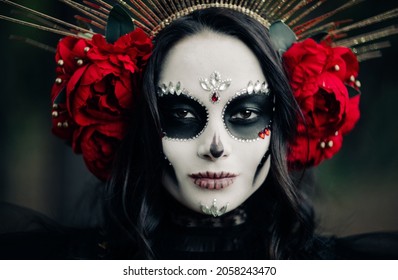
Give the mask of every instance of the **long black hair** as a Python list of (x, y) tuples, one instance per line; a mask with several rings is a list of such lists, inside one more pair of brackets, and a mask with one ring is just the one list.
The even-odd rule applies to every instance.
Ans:
[(250, 202), (255, 209), (256, 221), (267, 233), (261, 241), (267, 257), (276, 259), (305, 257), (303, 254), (310, 245), (313, 236), (314, 226), (312, 209), (297, 186), (293, 182), (286, 163), (287, 144), (294, 135), (299, 110), (291, 91), (278, 53), (274, 50), (266, 28), (256, 21), (240, 13), (225, 9), (213, 8), (195, 12), (174, 22), (159, 33), (155, 39), (155, 48), (146, 68), (141, 95), (136, 100), (136, 105), (132, 113), (130, 130), (123, 142), (115, 162), (113, 174), (107, 188), (105, 197), (107, 218), (106, 229), (109, 238), (111, 258), (157, 258), (152, 251), (152, 235), (162, 218), (162, 207), (166, 207), (160, 197), (164, 191), (161, 185), (162, 160), (161, 133), (159, 115), (157, 106), (156, 87), (163, 62), (170, 49), (180, 40), (207, 30), (235, 37), (245, 43), (257, 58), (276, 100), (272, 127), (273, 131), (270, 148), (272, 158), (270, 171), (265, 182), (253, 196)]

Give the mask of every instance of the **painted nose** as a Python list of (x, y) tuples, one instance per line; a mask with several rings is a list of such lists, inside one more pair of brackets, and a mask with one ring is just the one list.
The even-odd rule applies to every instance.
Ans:
[(205, 143), (199, 147), (198, 155), (202, 158), (210, 160), (217, 160), (217, 159), (229, 156), (229, 150), (225, 145), (221, 139), (220, 136), (215, 133), (212, 138), (211, 143)]
[(224, 147), (222, 143), (218, 137), (218, 140), (215, 134), (213, 137), (213, 138), (212, 142), (210, 146), (210, 150), (209, 151), (213, 158), (217, 158), (221, 157), (224, 153)]

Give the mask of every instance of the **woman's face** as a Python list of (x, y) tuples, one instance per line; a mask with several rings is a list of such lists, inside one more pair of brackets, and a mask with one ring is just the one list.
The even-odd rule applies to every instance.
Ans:
[(163, 149), (166, 160), (162, 181), (167, 191), (181, 203), (192, 210), (216, 216), (234, 209), (240, 205), (257, 190), (264, 181), (270, 169), (270, 159), (265, 156), (269, 148), (271, 135), (270, 130), (273, 108), (273, 99), (258, 61), (249, 48), (239, 40), (233, 37), (207, 31), (187, 38), (177, 43), (168, 54), (160, 72), (158, 98), (163, 131), (165, 135), (162, 140)]

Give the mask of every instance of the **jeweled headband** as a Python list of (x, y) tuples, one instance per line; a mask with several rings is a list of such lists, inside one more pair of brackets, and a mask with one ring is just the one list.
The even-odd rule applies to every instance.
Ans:
[[(316, 165), (338, 152), (342, 144), (342, 137), (353, 128), (359, 117), (359, 99), (358, 62), (380, 56), (380, 50), (390, 44), (382, 39), (397, 33), (397, 28), (393, 26), (367, 32), (366, 27), (395, 19), (398, 15), (398, 8), (393, 9), (357, 22), (333, 20), (333, 16), (362, 2), (361, 0), (347, 0), (343, 5), (323, 14), (317, 14), (317, 8), (327, 1), (303, 0), (215, 0), (131, 0), (127, 2), (120, 0), (101, 0), (83, 1), (59, 0), (79, 11), (75, 17), (79, 23), (72, 24), (6, 0), (0, 1), (22, 10), (33, 22), (28, 22), (1, 15), (2, 19), (48, 31), (64, 36), (58, 44), (55, 57), (56, 63), (56, 77), (51, 94), (52, 106), (53, 133), (71, 143), (74, 151), (82, 154), (90, 171), (102, 180), (108, 180), (115, 152), (126, 133), (129, 112), (133, 107), (134, 96), (140, 91), (143, 70), (152, 52), (154, 39), (160, 31), (177, 19), (199, 10), (218, 8), (233, 10), (254, 19), (267, 28), (275, 48), (281, 55), (293, 92), (305, 118), (299, 120), (296, 138), (289, 144), (288, 163), (292, 168)], [(53, 48), (25, 37), (27, 43), (49, 50)], [(352, 30), (362, 29), (362, 35), (347, 36)], [(265, 130), (257, 135), (262, 138), (269, 130)]]

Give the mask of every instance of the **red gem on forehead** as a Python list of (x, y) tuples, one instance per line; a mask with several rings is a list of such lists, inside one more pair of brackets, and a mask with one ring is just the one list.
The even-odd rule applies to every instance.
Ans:
[(217, 93), (213, 93), (211, 97), (211, 101), (214, 103), (218, 101), (219, 101), (219, 97), (218, 97)]

